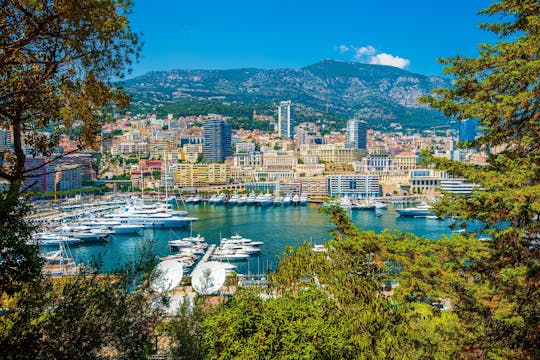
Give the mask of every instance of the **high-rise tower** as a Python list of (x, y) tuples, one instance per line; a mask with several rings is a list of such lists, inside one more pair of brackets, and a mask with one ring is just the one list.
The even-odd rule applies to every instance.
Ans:
[(459, 142), (466, 142), (475, 140), (476, 137), (478, 132), (478, 119), (468, 119), (460, 121), (459, 126)]
[(294, 122), (293, 117), (293, 109), (291, 101), (282, 101), (278, 107), (278, 130), (280, 138), (293, 139), (294, 134), (293, 131)]
[(203, 153), (205, 162), (224, 162), (227, 156), (231, 156), (231, 126), (220, 120), (213, 120), (204, 124), (204, 146)]
[(365, 121), (357, 119), (353, 119), (348, 121), (347, 126), (347, 143), (353, 144), (356, 149), (360, 149), (365, 150), (367, 149), (367, 124)]

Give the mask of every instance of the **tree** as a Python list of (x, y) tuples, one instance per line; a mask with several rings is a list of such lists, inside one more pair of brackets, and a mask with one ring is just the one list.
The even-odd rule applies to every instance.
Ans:
[[(482, 23), (480, 27), (497, 35), (497, 43), (480, 45), (479, 56), (475, 58), (460, 56), (442, 60), (446, 72), (454, 77), (453, 88), (437, 89), (434, 95), (422, 100), (460, 120), (477, 119), (481, 125), (481, 135), (473, 141), (462, 146), (490, 151), (486, 167), (427, 157), (427, 161), (454, 175), (466, 178), (482, 186), (469, 196), (446, 194), (437, 205), (438, 214), (456, 216), (467, 225), (469, 220), (479, 221), (484, 227), (478, 231), (489, 233), (491, 253), (488, 260), (478, 264), (481, 276), (476, 282), (485, 284), (483, 295), (476, 293), (467, 285), (460, 289), (463, 300), (459, 306), (463, 317), (478, 317), (488, 329), (486, 336), (479, 339), (486, 348), (496, 343), (507, 349), (515, 349), (514, 357), (533, 357), (539, 355), (540, 297), (540, 249), (538, 238), (540, 231), (540, 84), (540, 3), (536, 0), (501, 0), (483, 10), (482, 14), (499, 17), (499, 22)], [(497, 301), (488, 300), (495, 296)]]
[[(187, 350), (202, 337), (207, 357), (228, 359), (269, 358), (343, 359), (354, 358), (457, 358), (469, 356), (471, 352), (467, 347), (476, 328), (471, 332), (454, 312), (440, 309), (433, 305), (443, 298), (457, 300), (455, 285), (468, 282), (470, 276), (477, 276), (472, 269), (464, 270), (485, 256), (487, 245), (475, 239), (461, 236), (435, 241), (395, 232), (376, 233), (357, 230), (342, 208), (334, 206), (328, 212), (337, 228), (333, 239), (325, 244), (326, 252), (314, 252), (308, 242), (295, 249), (287, 248), (276, 271), (269, 274), (270, 283), (267, 289), (239, 289), (229, 302), (206, 313), (198, 326), (190, 325), (191, 331), (176, 324), (169, 329), (173, 346), (183, 345), (188, 338)], [(380, 285), (395, 279), (401, 284), (392, 291), (385, 294)]]
[[(128, 98), (118, 89), (111, 86), (110, 79), (121, 77), (134, 56), (138, 55), (137, 36), (131, 32), (127, 16), (131, 8), (130, 0), (84, 0), (78, 1), (56, 0), (0, 0), (0, 127), (12, 133), (13, 149), (2, 153), (0, 157), (0, 179), (8, 182), (7, 189), (0, 192), (0, 218), (10, 224), (19, 221), (19, 225), (24, 225), (19, 218), (25, 214), (19, 210), (25, 181), (31, 182), (32, 169), (26, 167), (27, 151), (33, 156), (51, 156), (58, 145), (61, 133), (77, 139), (79, 148), (92, 147), (98, 141), (103, 123), (111, 118), (114, 111), (127, 105)], [(7, 258), (21, 257), (21, 263), (28, 256), (35, 256), (37, 251), (32, 252), (25, 249), (29, 231), (22, 231), (18, 243), (8, 242), (6, 235), (10, 230), (3, 221), (1, 225), (1, 263)], [(12, 278), (2, 274), (0, 287), (4, 290), (4, 280)], [(38, 271), (38, 267), (27, 273), (33, 277)]]
[(137, 259), (127, 264), (112, 275), (84, 274), (51, 280), (49, 278), (24, 284), (23, 289), (10, 298), (2, 297), (0, 301), (2, 312), (0, 319), (0, 359), (102, 359), (106, 358), (145, 359), (153, 352), (154, 329), (162, 319), (160, 298), (152, 296), (149, 286), (152, 277), (148, 276), (149, 268), (154, 266), (155, 256), (151, 250), (151, 244), (143, 244)]

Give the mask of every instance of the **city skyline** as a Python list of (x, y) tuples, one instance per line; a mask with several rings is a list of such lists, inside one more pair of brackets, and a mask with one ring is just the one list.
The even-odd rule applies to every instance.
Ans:
[(162, 2), (160, 7), (146, 1), (136, 3), (131, 18), (133, 30), (142, 34), (143, 48), (141, 60), (133, 65), (133, 72), (127, 77), (133, 77), (152, 71), (179, 69), (226, 69), (250, 67), (265, 68), (299, 68), (327, 58), (400, 67), (412, 72), (430, 75), (442, 75), (442, 66), (435, 60), (440, 57), (449, 57), (458, 54), (473, 56), (477, 54), (478, 44), (496, 40), (491, 34), (479, 29), (478, 24), (489, 18), (475, 14), (490, 4), (485, 0), (473, 2), (459, 0), (450, 7), (440, 3), (422, 0), (414, 3), (358, 3), (350, 1), (340, 1), (332, 3), (298, 1), (293, 3), (278, 1), (272, 3), (236, 1), (229, 3), (210, 1), (191, 3)]

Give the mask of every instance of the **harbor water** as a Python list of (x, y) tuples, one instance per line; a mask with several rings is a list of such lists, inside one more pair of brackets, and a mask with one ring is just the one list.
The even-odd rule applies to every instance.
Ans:
[[(188, 204), (180, 210), (188, 210), (191, 216), (199, 218), (192, 226), (191, 233), (203, 235), (209, 244), (219, 244), (220, 237), (229, 237), (236, 234), (257, 241), (264, 241), (260, 256), (252, 256), (249, 260), (235, 263), (238, 267), (237, 271), (244, 274), (253, 273), (264, 273), (268, 268), (275, 269), (286, 246), (296, 247), (305, 241), (320, 245), (331, 238), (327, 232), (333, 228), (326, 214), (319, 212), (320, 206), (312, 204), (305, 206), (271, 206), (267, 207), (214, 205), (203, 204), (193, 205)], [(154, 253), (159, 257), (171, 254), (167, 243), (170, 238), (177, 239), (189, 236), (191, 230), (144, 229), (141, 235), (111, 235), (108, 242), (82, 245), (70, 248), (75, 260), (80, 263), (88, 263), (99, 258), (102, 265), (99, 271), (108, 272), (117, 269), (122, 265), (138, 256), (143, 245), (151, 246)], [(355, 224), (367, 230), (373, 230), (378, 233), (386, 229), (395, 229), (431, 239), (438, 239), (445, 235), (451, 235), (450, 220), (441, 220), (426, 218), (418, 218), (400, 217), (390, 206), (380, 217), (375, 212), (360, 210), (349, 212)]]

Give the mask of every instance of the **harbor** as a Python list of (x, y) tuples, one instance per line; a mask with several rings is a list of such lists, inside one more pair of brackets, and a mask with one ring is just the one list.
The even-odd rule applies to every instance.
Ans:
[[(331, 238), (327, 232), (333, 228), (326, 215), (320, 212), (321, 204), (311, 203), (301, 206), (236, 206), (204, 202), (198, 203), (181, 203), (175, 211), (180, 212), (185, 217), (197, 220), (190, 221), (191, 227), (187, 226), (171, 229), (164, 227), (144, 227), (136, 233), (114, 234), (109, 235), (106, 241), (82, 242), (70, 246), (72, 257), (79, 264), (95, 263), (99, 259), (100, 267), (97, 271), (104, 272), (113, 271), (123, 264), (138, 257), (143, 248), (150, 246), (156, 257), (161, 258), (178, 254), (178, 250), (170, 247), (171, 231), (174, 239), (182, 239), (197, 235), (204, 237), (210, 246), (205, 252), (206, 261), (211, 259), (222, 238), (228, 238), (238, 235), (262, 243), (260, 251), (243, 259), (239, 259), (229, 262), (235, 265), (235, 271), (243, 275), (264, 274), (270, 269), (275, 269), (286, 246), (298, 246), (305, 241), (320, 245)], [(348, 210), (353, 222), (360, 227), (378, 232), (388, 229), (395, 229), (438, 240), (442, 235), (451, 235), (450, 220), (439, 220), (428, 218), (410, 218), (399, 216), (394, 206), (402, 206), (389, 203), (385, 209), (374, 211), (361, 211)], [(49, 247), (44, 247), (43, 252), (54, 250)], [(193, 266), (197, 266), (197, 260), (193, 260)], [(78, 219), (79, 224), (85, 221)], [(227, 258), (222, 258), (227, 263)], [(72, 213), (68, 211), (64, 215)]]

